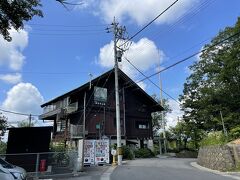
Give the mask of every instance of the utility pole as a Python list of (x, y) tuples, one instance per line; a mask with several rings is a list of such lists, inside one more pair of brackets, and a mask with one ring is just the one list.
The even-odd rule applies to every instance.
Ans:
[(227, 131), (225, 127), (224, 121), (221, 110), (220, 113), (222, 124), (225, 137), (228, 137)]
[[(164, 149), (164, 153), (167, 153), (166, 140), (166, 126), (165, 128), (166, 124), (163, 111), (162, 110), (161, 114), (163, 125), (163, 137)], [(160, 73), (159, 72), (160, 86), (161, 88), (160, 93), (161, 105), (163, 108), (163, 102), (162, 87), (162, 82)]]
[(29, 118), (29, 127), (31, 127), (31, 125), (32, 115), (30, 113)]
[(118, 47), (117, 46), (117, 42), (120, 40), (124, 39), (123, 36), (125, 32), (125, 27), (123, 27), (119, 26), (117, 22), (115, 20), (115, 16), (111, 27), (112, 28), (106, 28), (107, 32), (113, 32), (114, 44), (114, 59), (115, 67), (114, 65), (115, 77), (115, 92), (116, 110), (116, 120), (117, 138), (117, 147), (118, 161), (118, 165), (122, 165), (122, 155), (121, 136), (121, 132), (120, 115), (120, 110), (119, 97), (119, 93), (118, 74), (118, 62), (121, 61), (123, 50)]
[(114, 52), (115, 70), (115, 91), (116, 109), (116, 119), (117, 137), (117, 147), (118, 161), (118, 165), (122, 165), (122, 154), (121, 139), (121, 135), (120, 118), (120, 111), (119, 98), (119, 94), (118, 77), (118, 68), (117, 51), (117, 42), (118, 26), (116, 22), (115, 21), (115, 16), (114, 18), (113, 24), (114, 40)]
[(84, 166), (84, 148), (85, 134), (85, 130), (86, 116), (86, 91), (84, 94), (84, 105), (83, 120), (83, 138), (82, 153), (82, 169)]
[[(162, 110), (161, 114), (163, 126), (163, 141), (164, 149), (164, 153), (167, 153), (166, 140), (166, 132), (165, 128), (166, 124), (163, 111)], [(163, 108), (163, 101), (162, 88), (162, 84), (161, 73), (159, 73), (160, 90), (160, 99), (161, 105)], [(159, 57), (159, 69), (160, 67), (160, 55)], [(158, 54), (159, 56), (159, 52), (158, 50)]]
[(121, 40), (125, 40), (124, 34), (125, 36), (126, 28), (123, 26), (119, 26), (114, 17), (113, 24), (112, 22), (111, 27), (106, 28), (107, 32), (113, 32), (114, 46), (114, 59), (115, 67), (114, 65), (115, 79), (115, 92), (116, 110), (116, 120), (117, 138), (117, 147), (118, 161), (118, 165), (122, 165), (122, 156), (123, 154), (121, 144), (121, 133), (120, 114), (119, 93), (118, 75), (118, 71), (119, 67), (118, 66), (118, 62), (121, 62), (123, 53), (126, 48), (128, 45), (128, 43), (125, 43), (125, 45), (121, 47), (121, 48), (117, 46), (118, 41)]

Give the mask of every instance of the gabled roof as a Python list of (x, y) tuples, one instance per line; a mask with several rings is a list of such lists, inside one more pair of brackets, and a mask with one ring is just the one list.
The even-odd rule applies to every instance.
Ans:
[[(147, 98), (148, 102), (149, 100), (153, 106), (155, 106), (156, 111), (159, 111), (164, 110), (162, 106), (161, 106), (148, 94), (139, 86), (128, 76), (121, 70), (119, 69), (118, 73), (119, 77), (119, 79), (121, 79), (126, 83), (126, 87), (134, 89), (143, 95), (143, 97)], [(58, 101), (63, 99), (64, 98), (81, 91), (88, 89), (90, 84), (87, 82), (81, 86), (66, 93), (51, 100), (41, 105), (41, 107), (43, 107)], [(106, 79), (112, 75), (114, 75), (114, 68), (110, 70), (97, 77), (90, 82), (93, 84), (93, 85), (99, 81), (101, 79)]]

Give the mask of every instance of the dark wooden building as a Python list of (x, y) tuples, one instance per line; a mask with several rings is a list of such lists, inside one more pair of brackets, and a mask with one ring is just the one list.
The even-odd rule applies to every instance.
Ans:
[[(40, 117), (40, 119), (54, 121), (54, 126), (53, 141), (61, 141), (70, 142), (73, 140), (82, 136), (82, 128), (84, 113), (84, 94), (86, 94), (86, 107), (85, 111), (86, 117), (86, 121), (85, 125), (86, 131), (86, 138), (89, 139), (110, 138), (112, 143), (116, 140), (116, 118), (115, 93), (114, 68), (89, 82), (46, 103), (40, 106), (43, 108), (43, 113)], [(123, 72), (119, 68), (119, 85), (120, 107), (120, 111), (121, 131), (123, 144), (138, 144), (139, 147), (153, 138), (151, 112), (162, 111), (163, 109), (158, 103), (141, 88)]]

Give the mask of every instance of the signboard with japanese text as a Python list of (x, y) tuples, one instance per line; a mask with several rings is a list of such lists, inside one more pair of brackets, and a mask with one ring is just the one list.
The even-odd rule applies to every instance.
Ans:
[(94, 90), (94, 103), (98, 105), (105, 105), (107, 101), (107, 90), (106, 88), (96, 87), (95, 85)]

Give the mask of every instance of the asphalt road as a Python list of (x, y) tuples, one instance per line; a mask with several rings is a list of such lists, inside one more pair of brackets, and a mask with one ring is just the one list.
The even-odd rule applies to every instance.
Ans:
[(111, 175), (111, 180), (167, 180), (232, 180), (232, 177), (226, 177), (209, 172), (200, 170), (190, 165), (191, 162), (195, 161), (195, 159), (191, 159), (169, 158), (153, 158), (151, 159), (141, 159), (130, 161), (125, 165), (116, 168)]

